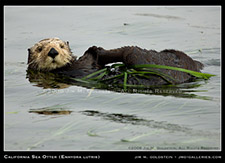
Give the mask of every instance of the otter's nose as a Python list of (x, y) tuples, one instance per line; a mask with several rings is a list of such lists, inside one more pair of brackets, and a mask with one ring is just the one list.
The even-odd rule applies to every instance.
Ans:
[(48, 54), (48, 56), (52, 57), (53, 59), (58, 55), (58, 51), (57, 51), (53, 48), (52, 47)]

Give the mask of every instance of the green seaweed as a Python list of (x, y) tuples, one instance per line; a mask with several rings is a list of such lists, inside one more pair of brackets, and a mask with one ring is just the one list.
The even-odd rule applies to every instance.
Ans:
[[(178, 71), (187, 73), (197, 78), (198, 79), (202, 79), (207, 80), (211, 77), (216, 75), (211, 74), (198, 72), (181, 68), (169, 66), (161, 65), (145, 64), (137, 65), (127, 66), (124, 64), (114, 64), (110, 66), (90, 74), (86, 76), (81, 79), (73, 79), (79, 82), (85, 83), (87, 84), (92, 82), (95, 81), (95, 83), (107, 84), (108, 80), (109, 81), (114, 84), (117, 83), (117, 87), (118, 86), (121, 87), (125, 90), (127, 90), (127, 87), (131, 87), (142, 88), (149, 87), (139, 84), (141, 85), (136, 85), (128, 84), (128, 76), (134, 77), (140, 84), (140, 82), (138, 78), (138, 76), (143, 78), (150, 79), (152, 75), (160, 77), (166, 81), (169, 83), (167, 84), (173, 84), (177, 80), (167, 74), (164, 73), (156, 69), (165, 69)], [(115, 75), (111, 77), (106, 78), (106, 76), (112, 72), (112, 69), (116, 69), (114, 68), (119, 68), (120, 73)], [(121, 78), (123, 78), (123, 85), (119, 84), (116, 82)]]
[(128, 89), (127, 88), (127, 72), (124, 72), (124, 82), (123, 87), (124, 85), (124, 90)]
[[(192, 93), (198, 91), (194, 89), (198, 87), (202, 84), (199, 82), (206, 82), (206, 80), (215, 75), (188, 70), (180, 68), (162, 65), (150, 65), (152, 64), (134, 65), (128, 66), (124, 64), (113, 64), (110, 66), (106, 66), (106, 67), (88, 75), (82, 78), (75, 78), (56, 75), (57, 74), (30, 71), (27, 75), (30, 82), (35, 82), (37, 87), (60, 89), (66, 88), (72, 85), (76, 85), (91, 89), (100, 89), (109, 90), (122, 93), (130, 93), (153, 94), (166, 96), (171, 95), (176, 97), (189, 98), (196, 98), (206, 100), (211, 100), (211, 98), (204, 96), (199, 96)], [(174, 84), (178, 82), (171, 76), (161, 71), (163, 69), (169, 69), (174, 71), (178, 71), (188, 73), (196, 77), (194, 81), (188, 83), (178, 84)], [(147, 85), (142, 82), (142, 80), (151, 80), (151, 78), (161, 78), (168, 83), (165, 85)], [(92, 91), (86, 97), (90, 98)], [(167, 91), (167, 90), (174, 91), (171, 93)], [(164, 91), (156, 91), (160, 89)], [(198, 90), (201, 91), (208, 91), (206, 90)], [(132, 82), (135, 81), (135, 83)]]
[(179, 71), (189, 73), (191, 75), (201, 79), (206, 79), (206, 80), (213, 76), (216, 76), (212, 74), (198, 72), (186, 69), (176, 67), (161, 65), (145, 64), (141, 65), (133, 65), (132, 68), (153, 68), (166, 69)]
[[(82, 78), (84, 80), (92, 77), (95, 76), (100, 73), (102, 72), (105, 73), (107, 69), (108, 68), (103, 68), (105, 69), (102, 69), (93, 73), (90, 74)], [(92, 78), (92, 81), (94, 79), (98, 79), (101, 77), (94, 77), (96, 78)], [(101, 75), (102, 74), (100, 74), (100, 75)]]

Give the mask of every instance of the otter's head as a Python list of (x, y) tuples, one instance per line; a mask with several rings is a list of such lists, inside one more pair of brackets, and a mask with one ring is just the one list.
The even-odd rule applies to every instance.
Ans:
[(28, 68), (31, 69), (42, 71), (50, 71), (55, 69), (60, 68), (72, 62), (72, 59), (73, 61), (75, 57), (73, 56), (69, 46), (69, 42), (65, 42), (57, 38), (49, 38), (40, 41), (30, 48), (28, 50), (29, 55), (28, 58)]

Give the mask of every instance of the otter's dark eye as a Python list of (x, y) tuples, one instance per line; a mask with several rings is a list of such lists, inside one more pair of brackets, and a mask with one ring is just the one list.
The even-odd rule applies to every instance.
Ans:
[(37, 51), (38, 50), (40, 53), (42, 51), (42, 47), (38, 47)]
[(59, 46), (62, 48), (64, 48), (64, 45), (62, 44)]

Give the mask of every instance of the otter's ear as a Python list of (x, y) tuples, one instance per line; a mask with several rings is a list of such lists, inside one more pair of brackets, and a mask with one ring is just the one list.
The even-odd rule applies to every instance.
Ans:
[(27, 63), (28, 65), (31, 61), (31, 49), (30, 48), (26, 49), (28, 50), (28, 61)]
[(28, 54), (32, 53), (31, 52), (31, 49), (30, 48), (26, 49), (28, 50)]

